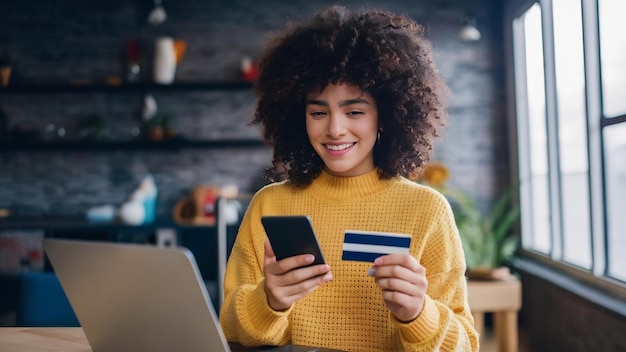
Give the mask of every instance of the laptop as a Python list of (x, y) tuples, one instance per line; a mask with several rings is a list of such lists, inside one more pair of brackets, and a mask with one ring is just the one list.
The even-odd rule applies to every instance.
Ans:
[(104, 242), (80, 240), (43, 239), (43, 248), (73, 308), (93, 352), (182, 351), (238, 352), (243, 351), (289, 351), (293, 352), (332, 351), (337, 350), (294, 345), (275, 347), (250, 348), (228, 342), (223, 333), (217, 316), (193, 255), (186, 247), (158, 247), (152, 245)]
[(93, 352), (182, 351), (232, 351), (222, 331), (216, 314), (192, 253), (184, 247), (164, 248), (147, 245), (74, 240), (43, 239), (43, 247), (82, 327)]

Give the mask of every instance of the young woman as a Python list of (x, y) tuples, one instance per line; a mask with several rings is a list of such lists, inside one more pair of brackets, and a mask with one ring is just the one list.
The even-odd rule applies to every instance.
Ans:
[[(260, 75), (256, 84), (258, 99), (254, 123), (262, 124), (264, 137), (274, 148), (274, 167), (266, 173), (275, 182), (261, 189), (254, 197), (245, 215), (228, 261), (225, 279), (225, 299), (219, 315), (227, 340), (250, 346), (295, 344), (356, 351), (478, 351), (478, 339), (467, 302), (464, 255), (450, 206), (442, 194), (410, 181), (430, 158), (433, 145), (446, 121), (444, 100), (448, 91), (433, 63), (431, 45), (424, 37), (420, 26), (408, 17), (376, 10), (350, 12), (346, 8), (333, 6), (302, 22), (291, 23), (268, 44), (260, 63)], [(299, 255), (277, 261), (261, 223), (262, 215), (302, 215), (310, 215), (327, 263), (307, 267), (314, 259), (312, 255)], [(343, 232), (348, 229), (412, 235), (409, 254), (391, 254), (378, 257), (374, 263), (342, 260)]]

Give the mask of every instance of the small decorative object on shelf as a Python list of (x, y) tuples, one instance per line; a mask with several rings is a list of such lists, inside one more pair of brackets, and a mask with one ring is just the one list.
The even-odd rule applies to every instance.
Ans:
[(7, 87), (9, 83), (12, 67), (10, 66), (0, 66), (0, 83), (3, 87)]
[(94, 223), (103, 223), (112, 222), (115, 218), (115, 216), (117, 211), (114, 205), (109, 204), (101, 205), (92, 207), (87, 210), (85, 214), (88, 221)]
[(8, 48), (4, 47), (0, 47), (0, 86), (4, 87), (8, 87), (12, 70), (12, 67), (14, 59), (14, 53)]
[[(42, 245), (42, 240), (45, 235), (43, 230), (37, 229), (4, 229), (0, 235), (0, 273), (21, 273), (33, 271), (42, 271), (44, 267), (44, 259)], [(8, 291), (3, 286), (3, 294)]]
[(143, 99), (143, 103), (140, 114), (141, 124), (141, 131), (138, 127), (134, 127), (131, 133), (134, 137), (139, 137), (140, 135), (144, 138), (152, 141), (159, 142), (176, 137), (176, 133), (173, 127), (173, 116), (170, 114), (158, 114), (157, 102), (151, 94), (146, 94)]
[(139, 193), (139, 197), (141, 199), (145, 210), (145, 216), (144, 223), (153, 223), (156, 217), (156, 203), (158, 194), (158, 190), (153, 176), (154, 175), (148, 174), (142, 181), (138, 189), (133, 196), (135, 199)]
[(191, 196), (186, 197), (178, 201), (173, 211), (173, 217), (176, 223), (180, 225), (214, 225), (216, 220), (215, 215), (215, 208), (217, 199), (219, 195), (219, 189), (215, 186), (194, 186)]
[(173, 126), (173, 116), (170, 114), (159, 114), (154, 118), (148, 121), (145, 126), (145, 134), (148, 139), (154, 142), (162, 142), (174, 139), (177, 135), (176, 131)]
[(186, 50), (186, 42), (179, 39), (175, 40), (171, 37), (161, 37), (156, 39), (155, 43), (154, 58), (154, 66), (153, 79), (155, 83), (164, 84), (171, 84), (174, 80), (177, 65), (182, 59)]
[(140, 127), (135, 126), (131, 134), (136, 137), (142, 136), (144, 138), (148, 136), (150, 131), (150, 126), (154, 123), (153, 121), (157, 115), (158, 109), (157, 103), (154, 97), (150, 94), (145, 94), (141, 103), (139, 115), (139, 119)]
[(131, 225), (140, 225), (144, 222), (145, 216), (145, 210), (141, 202), (132, 200), (125, 203), (120, 207), (119, 214), (120, 219), (124, 224)]
[(243, 81), (250, 82), (254, 81), (258, 78), (259, 70), (258, 64), (252, 61), (251, 57), (243, 57), (241, 63), (241, 77)]
[(170, 84), (174, 81), (176, 66), (176, 57), (173, 37), (161, 37), (156, 39), (154, 51), (154, 61), (153, 80), (155, 83), (166, 84)]
[(109, 131), (104, 118), (101, 114), (96, 113), (89, 116), (84, 120), (80, 122), (80, 126), (79, 135), (81, 139), (88, 140), (102, 140), (108, 138)]
[(160, 24), (164, 22), (167, 18), (167, 14), (163, 6), (162, 5), (161, 0), (154, 0), (154, 7), (150, 12), (147, 19), (148, 23), (155, 26)]
[(236, 199), (239, 193), (238, 185), (232, 184), (226, 184), (220, 187), (213, 185), (200, 185), (194, 186), (190, 196), (182, 198), (177, 202), (173, 211), (173, 217), (176, 223), (180, 225), (215, 225), (216, 221), (218, 198), (224, 199), (223, 208), (220, 208), (220, 216), (224, 219), (224, 223), (228, 225), (232, 225), (237, 223), (242, 209), (240, 202)]
[(67, 131), (66, 130), (63, 126), (57, 126), (51, 123), (49, 123), (45, 126), (43, 134), (43, 140), (47, 142), (54, 141), (59, 141), (64, 139), (66, 135)]
[(186, 50), (186, 41), (185, 41), (181, 39), (175, 39), (174, 42), (175, 59), (176, 65), (180, 64), (185, 54)]
[(128, 62), (127, 73), (126, 78), (128, 83), (137, 83), (140, 79), (140, 75), (139, 54), (139, 44), (137, 39), (132, 39), (129, 44), (128, 51)]
[(164, 140), (168, 140), (176, 137), (177, 135), (176, 131), (173, 125), (173, 122), (174, 118), (172, 114), (162, 114), (159, 118), (161, 126), (163, 133), (163, 138)]
[(153, 223), (156, 217), (156, 203), (158, 192), (153, 176), (149, 173), (142, 181), (139, 186), (131, 195), (128, 201), (121, 206), (119, 212), (120, 217), (123, 222), (130, 225), (137, 225)]

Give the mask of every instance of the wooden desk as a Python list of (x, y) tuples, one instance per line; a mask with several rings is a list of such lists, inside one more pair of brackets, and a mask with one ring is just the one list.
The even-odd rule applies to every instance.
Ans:
[(42, 352), (46, 351), (55, 352), (92, 352), (81, 327), (64, 328), (47, 328), (9, 327), (7, 328), (0, 328), (0, 350), (4, 352), (23, 352), (27, 351), (36, 352)]
[(494, 330), (499, 351), (512, 352), (518, 351), (519, 346), (518, 337), (517, 314), (521, 307), (521, 284), (519, 280), (516, 276), (511, 275), (508, 279), (503, 280), (489, 281), (468, 280), (468, 297), (470, 309), (475, 321), (475, 326), (478, 332), (482, 334), (484, 327), (484, 313), (494, 313)]
[[(0, 351), (7, 352), (93, 352), (83, 332), (82, 328), (78, 327), (33, 328), (29, 327), (0, 327)], [(249, 352), (253, 351), (278, 352), (311, 352), (315, 351), (324, 352), (340, 352), (338, 351), (329, 349), (290, 345), (278, 347), (271, 347), (255, 348), (245, 347), (235, 344), (230, 344), (231, 352)]]

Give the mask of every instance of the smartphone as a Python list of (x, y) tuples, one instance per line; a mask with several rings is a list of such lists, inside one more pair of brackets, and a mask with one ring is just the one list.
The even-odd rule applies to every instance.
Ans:
[(314, 231), (310, 217), (306, 215), (293, 215), (291, 216), (262, 216), (261, 221), (277, 259), (278, 260), (302, 254), (313, 254), (315, 258), (314, 262), (309, 265), (326, 264), (325, 259)]

